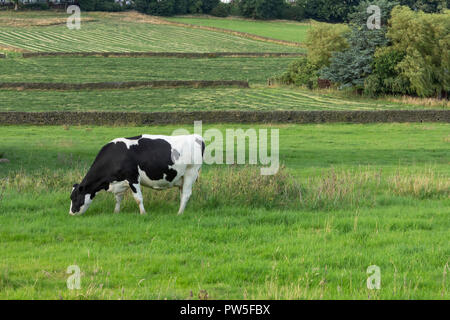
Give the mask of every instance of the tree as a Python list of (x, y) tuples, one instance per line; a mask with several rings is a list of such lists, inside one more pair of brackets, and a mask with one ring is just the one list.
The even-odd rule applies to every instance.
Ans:
[(256, 19), (273, 19), (280, 18), (284, 8), (285, 8), (286, 4), (284, 0), (239, 0), (239, 8), (243, 16)]
[[(347, 35), (348, 49), (341, 52), (336, 52), (332, 54), (330, 66), (322, 69), (320, 73), (322, 77), (340, 85), (342, 87), (350, 87), (363, 88), (365, 79), (371, 74), (373, 58), (376, 48), (387, 45), (388, 41), (386, 37), (387, 24), (392, 8), (398, 3), (385, 0), (377, 0), (375, 1), (365, 1), (361, 2), (356, 11), (350, 15), (350, 22), (351, 32)], [(381, 19), (380, 29), (369, 29), (367, 25), (367, 20), (370, 15), (366, 11), (371, 4), (380, 7)]]
[(202, 0), (202, 9), (203, 13), (209, 14), (212, 10), (213, 9), (220, 3), (220, 0)]
[(313, 64), (321, 68), (329, 65), (332, 54), (334, 52), (342, 51), (348, 47), (346, 36), (350, 29), (348, 26), (343, 24), (330, 26), (329, 24), (319, 23), (313, 26), (307, 33), (305, 44), (308, 54), (308, 60)]
[(392, 12), (392, 16), (387, 34), (387, 37), (391, 40), (393, 50), (404, 53), (404, 58), (397, 64), (396, 69), (401, 75), (409, 80), (411, 84), (411, 91), (420, 96), (436, 96), (441, 97), (447, 94), (450, 90), (450, 10), (440, 14), (428, 14), (421, 12), (414, 12), (409, 7), (396, 7)]

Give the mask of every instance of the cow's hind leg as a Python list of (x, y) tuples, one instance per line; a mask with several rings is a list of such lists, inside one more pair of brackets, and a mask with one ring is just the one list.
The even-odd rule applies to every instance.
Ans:
[(144, 206), (143, 198), (141, 190), (141, 187), (139, 183), (130, 185), (132, 192), (133, 196), (139, 207), (140, 213), (142, 215), (146, 214), (146, 212)]
[(181, 196), (180, 203), (180, 207), (178, 212), (178, 216), (179, 215), (183, 214), (185, 208), (190, 197), (192, 193), (192, 187), (196, 180), (197, 180), (198, 174), (200, 167), (196, 166), (193, 166), (187, 169), (183, 179), (183, 184), (182, 184), (180, 196)]
[(123, 201), (124, 193), (122, 192), (118, 193), (115, 194), (116, 203), (114, 211), (114, 213), (119, 213), (120, 211), (120, 207), (122, 199)]

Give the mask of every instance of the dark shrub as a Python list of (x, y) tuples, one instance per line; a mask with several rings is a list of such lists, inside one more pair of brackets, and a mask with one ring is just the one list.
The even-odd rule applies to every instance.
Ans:
[(230, 6), (227, 4), (221, 2), (211, 11), (211, 15), (219, 17), (227, 17), (230, 13)]

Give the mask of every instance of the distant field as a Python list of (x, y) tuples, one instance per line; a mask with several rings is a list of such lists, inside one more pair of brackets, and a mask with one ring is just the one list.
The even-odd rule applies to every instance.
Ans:
[[(380, 100), (356, 99), (352, 100), (302, 89), (255, 87), (249, 89), (229, 88), (196, 89), (186, 88), (177, 88), (117, 90), (54, 91), (29, 90), (25, 91), (9, 90), (0, 90), (0, 111), (136, 111), (147, 112), (225, 110), (367, 110), (408, 109), (429, 109), (433, 108), (417, 105), (396, 103)], [(442, 107), (434, 107), (434, 109), (442, 109)]]
[[(84, 216), (72, 217), (68, 215), (70, 190), (73, 183), (79, 181), (101, 146), (112, 138), (147, 133), (169, 134), (180, 126), (115, 127), (0, 126), (0, 149), (2, 156), (11, 159), (10, 163), (0, 163), (0, 186), (0, 236), (4, 245), (0, 246), (0, 299), (200, 299), (207, 293), (209, 299), (449, 299), (449, 282), (445, 279), (449, 259), (449, 175), (448, 124), (425, 124), (321, 125), (284, 125), (270, 127), (280, 129), (280, 159), (284, 166), (277, 175), (263, 178), (255, 167), (205, 165), (184, 216), (177, 216), (178, 190), (162, 191), (143, 190), (148, 216), (139, 216), (135, 202), (127, 193), (121, 214), (112, 214), (114, 203), (112, 194), (100, 193)], [(381, 290), (367, 290), (367, 267), (375, 264), (381, 268)], [(82, 273), (80, 290), (68, 290), (66, 268), (78, 264)], [(223, 132), (227, 128), (256, 128), (252, 126), (213, 126)]]
[(265, 42), (248, 39), (224, 33), (166, 25), (155, 22), (135, 22), (139, 19), (143, 19), (140, 15), (125, 13), (118, 15), (112, 15), (97, 13), (87, 13), (83, 15), (85, 22), (81, 21), (81, 30), (69, 30), (66, 26), (64, 18), (68, 16), (67, 14), (53, 12), (49, 18), (62, 23), (57, 25), (46, 25), (44, 20), (41, 26), (37, 26), (37, 17), (30, 14), (24, 15), (9, 11), (0, 13), (0, 47), (10, 46), (20, 49), (33, 52), (46, 51), (50, 52), (65, 51), (72, 52), (76, 51), (83, 52), (95, 51), (100, 52), (114, 51), (119, 52), (145, 51), (200, 52), (297, 52), (303, 49), (296, 47), (291, 47)]
[(310, 24), (290, 21), (255, 21), (236, 18), (195, 17), (171, 17), (166, 20), (197, 25), (220, 28), (249, 33), (270, 38), (289, 41), (302, 42), (305, 40), (307, 31), (310, 27)]
[(296, 58), (224, 58), (202, 59), (168, 58), (122, 58), (84, 57), (53, 57), (49, 58), (28, 58), (0, 59), (0, 82), (74, 82), (78, 83), (87, 82), (122, 81), (157, 80), (247, 80), (251, 83), (266, 83), (268, 78), (283, 72)]

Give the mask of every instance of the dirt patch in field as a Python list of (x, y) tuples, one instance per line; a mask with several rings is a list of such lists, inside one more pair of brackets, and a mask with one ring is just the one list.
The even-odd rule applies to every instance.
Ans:
[(127, 12), (121, 12), (113, 13), (109, 12), (109, 13), (105, 12), (99, 13), (101, 12), (95, 13), (95, 14), (99, 16), (109, 18), (113, 18), (119, 21), (131, 22), (138, 23), (163, 24), (165, 25), (171, 23), (155, 16), (152, 16), (140, 13), (136, 11), (129, 11)]
[(24, 49), (7, 45), (1, 44), (0, 45), (0, 50), (2, 50), (12, 52), (26, 53), (30, 51), (28, 51)]
[[(29, 18), (7, 17), (0, 17), (0, 26), (5, 27), (23, 27), (44, 26), (48, 26), (55, 25), (66, 24), (67, 18)], [(96, 21), (95, 19), (86, 17), (81, 20), (84, 22)]]

